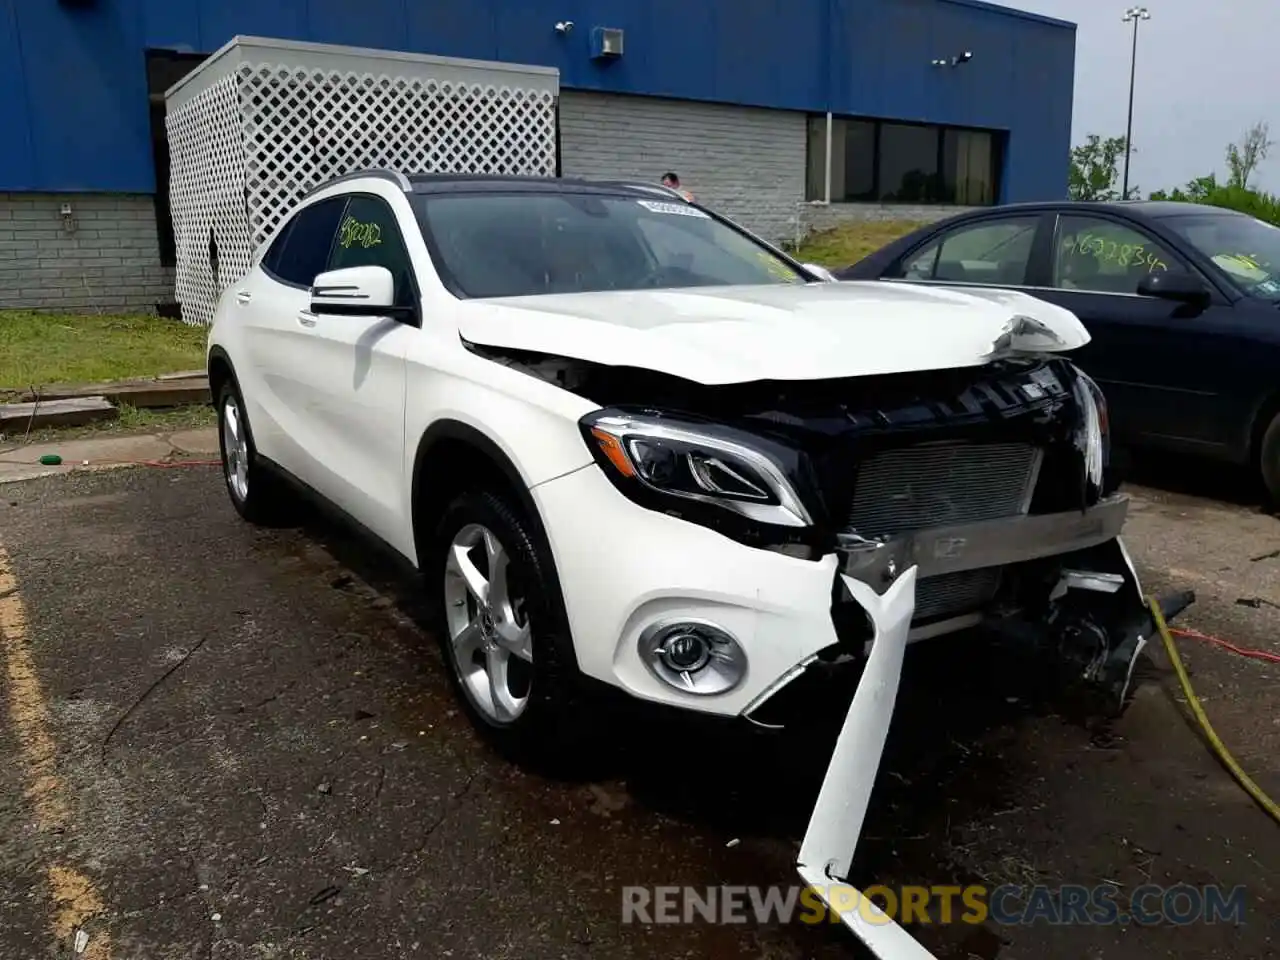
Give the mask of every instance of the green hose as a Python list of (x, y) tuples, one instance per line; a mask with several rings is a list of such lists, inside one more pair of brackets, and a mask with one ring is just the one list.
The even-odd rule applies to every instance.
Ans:
[(1215, 731), (1191, 685), (1186, 669), (1177, 651), (1173, 637), (1162, 612), (1160, 603), (1154, 598), (1147, 598), (1158, 631), (1175, 670), (1189, 706), (1210, 746), (1218, 758), (1243, 788), (1261, 808), (1280, 824), (1280, 808), (1248, 775), (1239, 765)]

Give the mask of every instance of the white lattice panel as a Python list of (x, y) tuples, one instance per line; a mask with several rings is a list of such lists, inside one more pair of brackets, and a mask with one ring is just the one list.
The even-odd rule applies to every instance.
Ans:
[[(170, 193), (176, 252), (175, 293), (185, 323), (210, 323), (222, 287), (247, 273), (253, 247), (246, 212), (244, 189), (245, 154), (238, 87), (235, 77), (224, 77), (165, 118), (171, 157)], [(214, 250), (218, 269), (214, 276)]]
[[(210, 323), (220, 291), (246, 273), (254, 249), (269, 236), (304, 192), (336, 176), (362, 168), (388, 168), (407, 173), (458, 172), (554, 176), (556, 163), (555, 104), (559, 86), (555, 71), (239, 37), (168, 93), (174, 227), (177, 240), (176, 294), (186, 323)], [(217, 276), (210, 263), (210, 233), (217, 248)]]

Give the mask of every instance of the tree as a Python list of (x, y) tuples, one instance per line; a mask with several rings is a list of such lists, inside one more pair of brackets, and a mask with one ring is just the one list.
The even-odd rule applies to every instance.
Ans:
[[(1120, 198), (1116, 187), (1119, 165), (1125, 153), (1126, 137), (1110, 137), (1104, 139), (1095, 134), (1091, 134), (1086, 137), (1086, 142), (1071, 149), (1070, 158), (1068, 190), (1071, 200), (1112, 200)], [(1130, 187), (1130, 196), (1137, 194), (1137, 187)]]
[(1246, 130), (1240, 141), (1228, 145), (1226, 155), (1228, 170), (1228, 186), (1248, 189), (1251, 176), (1266, 157), (1270, 148), (1274, 143), (1269, 137), (1269, 124), (1264, 121), (1259, 121)]
[(1223, 188), (1217, 181), (1215, 173), (1196, 178), (1190, 181), (1183, 187), (1176, 187), (1171, 190), (1158, 190), (1151, 193), (1149, 200), (1169, 200), (1183, 202), (1208, 203), (1210, 197), (1219, 194)]

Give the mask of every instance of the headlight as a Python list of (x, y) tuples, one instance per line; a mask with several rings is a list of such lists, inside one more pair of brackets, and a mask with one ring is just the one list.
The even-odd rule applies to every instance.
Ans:
[(605, 410), (582, 419), (584, 435), (602, 467), (622, 492), (663, 510), (682, 502), (734, 515), (761, 524), (795, 528), (811, 528), (813, 520), (778, 461), (759, 446), (730, 436), (734, 432), (711, 426)]
[(1077, 447), (1084, 457), (1086, 477), (1100, 495), (1104, 489), (1105, 472), (1109, 462), (1110, 445), (1109, 438), (1109, 417), (1105, 396), (1095, 382), (1081, 371), (1076, 370), (1075, 393), (1082, 416), (1077, 432)]

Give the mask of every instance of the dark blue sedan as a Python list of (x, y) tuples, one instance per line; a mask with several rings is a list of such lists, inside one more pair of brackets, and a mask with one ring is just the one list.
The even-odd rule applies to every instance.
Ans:
[(1120, 444), (1185, 452), (1252, 467), (1259, 473), (1273, 499), (1280, 502), (1280, 228), (1232, 211), (1188, 203), (1129, 201), (1016, 204), (963, 214), (921, 228), (835, 274), (839, 280), (889, 279), (912, 283), (1016, 288), (1074, 311), (1089, 331), (1093, 341), (1078, 352), (1077, 361), (1102, 387), (1108, 399), (1114, 440)]

